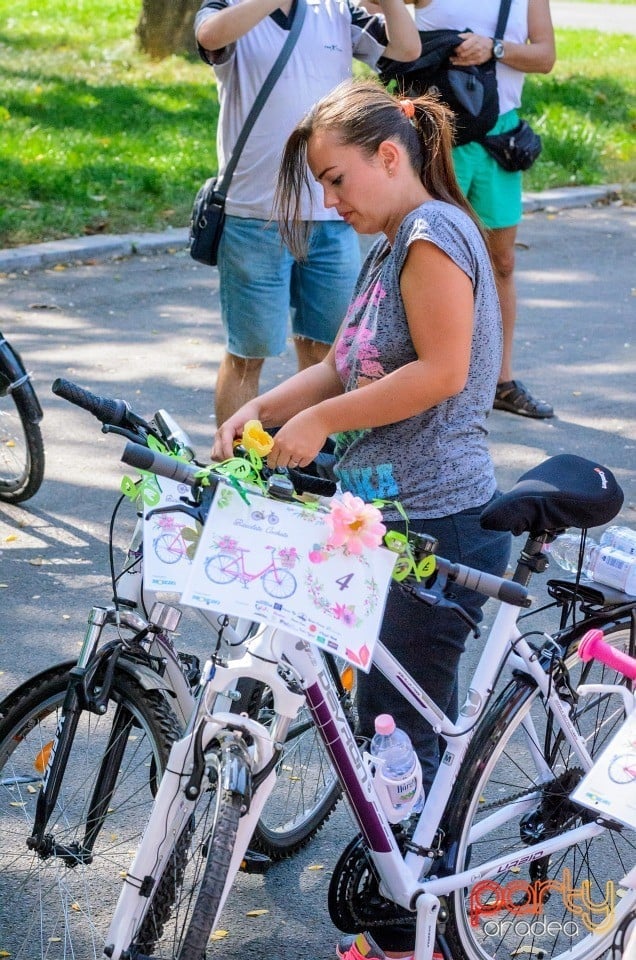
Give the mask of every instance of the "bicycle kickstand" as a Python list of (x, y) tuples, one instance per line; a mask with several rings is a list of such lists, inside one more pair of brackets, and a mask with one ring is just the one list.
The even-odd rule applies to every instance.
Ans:
[(432, 960), (435, 943), (437, 919), (440, 907), (440, 900), (432, 894), (423, 893), (417, 897), (416, 906), (416, 939), (414, 955), (414, 960)]

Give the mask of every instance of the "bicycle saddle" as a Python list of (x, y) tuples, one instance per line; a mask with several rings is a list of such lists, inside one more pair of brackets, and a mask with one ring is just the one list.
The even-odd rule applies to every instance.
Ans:
[(569, 527), (580, 528), (594, 527), (608, 522), (619, 513), (625, 496), (610, 470), (600, 464), (575, 455), (563, 454), (552, 457), (523, 474), (512, 488), (488, 504), (481, 513), (480, 521), (483, 528), (510, 532), (516, 536), (526, 532), (535, 536), (547, 532), (555, 533)]

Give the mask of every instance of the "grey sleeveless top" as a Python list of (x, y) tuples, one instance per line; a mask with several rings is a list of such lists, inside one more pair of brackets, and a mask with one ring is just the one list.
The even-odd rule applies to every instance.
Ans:
[[(399, 501), (412, 518), (441, 518), (487, 502), (496, 490), (493, 464), (487, 446), (486, 418), (492, 406), (501, 361), (502, 337), (499, 304), (489, 257), (479, 230), (465, 212), (449, 203), (432, 200), (409, 213), (400, 226), (392, 248), (385, 237), (377, 241), (365, 259), (336, 347), (336, 366), (346, 391), (356, 390), (359, 380), (378, 379), (417, 358), (410, 334), (399, 287), (400, 274), (412, 242), (426, 239), (447, 254), (471, 280), (474, 293), (474, 319), (469, 377), (461, 393), (413, 417), (381, 427), (336, 435), (337, 474), (342, 487), (368, 502), (376, 498)], [(385, 519), (399, 519), (399, 512), (388, 506), (384, 511)]]

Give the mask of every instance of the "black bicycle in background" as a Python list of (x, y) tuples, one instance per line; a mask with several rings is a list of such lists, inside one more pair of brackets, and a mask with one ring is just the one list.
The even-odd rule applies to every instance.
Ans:
[(32, 497), (40, 488), (44, 474), (44, 446), (39, 424), (43, 415), (41, 407), (28, 373), (19, 354), (0, 331), (0, 500), (17, 503)]

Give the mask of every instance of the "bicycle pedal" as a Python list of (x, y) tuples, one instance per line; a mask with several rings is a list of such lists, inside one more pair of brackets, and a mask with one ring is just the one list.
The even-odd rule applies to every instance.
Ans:
[(273, 862), (267, 855), (248, 849), (240, 865), (240, 871), (250, 874), (265, 874)]

